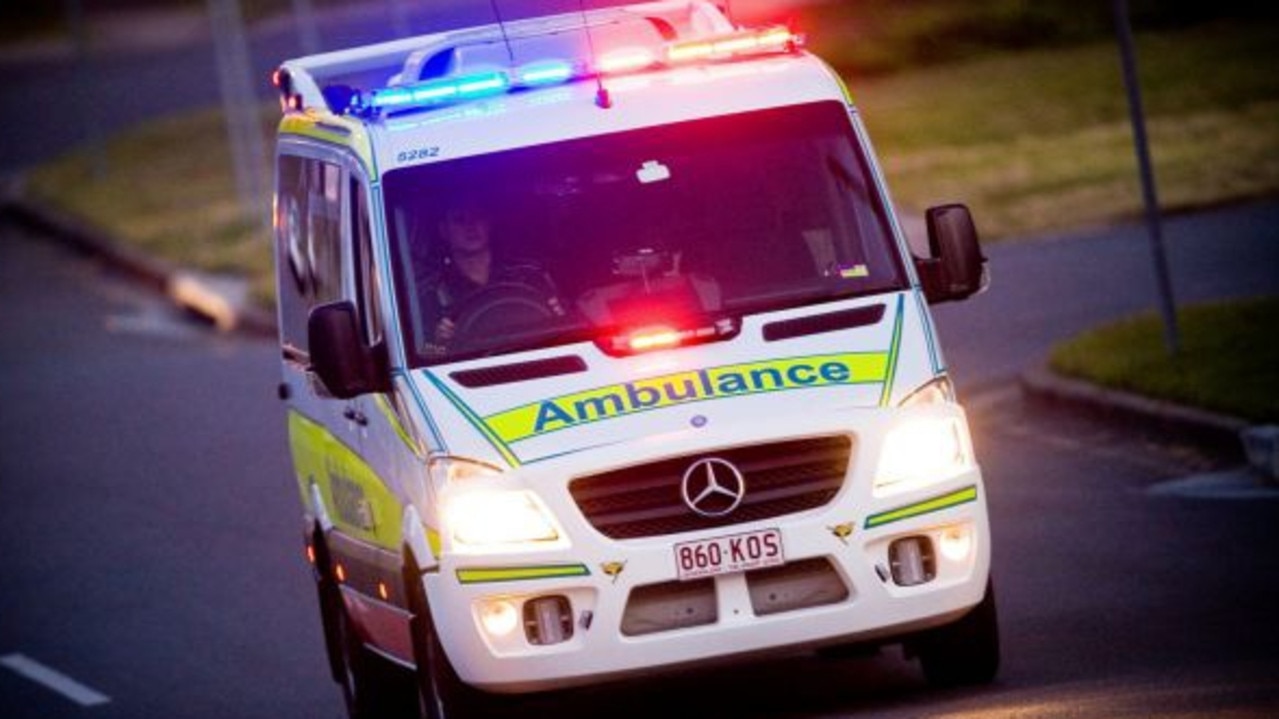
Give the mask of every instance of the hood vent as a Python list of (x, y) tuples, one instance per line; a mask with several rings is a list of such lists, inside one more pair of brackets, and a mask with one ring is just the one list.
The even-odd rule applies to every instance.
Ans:
[(479, 388), (583, 372), (588, 370), (586, 362), (580, 357), (574, 355), (524, 362), (457, 371), (450, 374), (450, 378), (466, 388)]
[(846, 310), (803, 317), (770, 323), (763, 327), (763, 339), (770, 342), (878, 324), (885, 314), (885, 304), (879, 304)]

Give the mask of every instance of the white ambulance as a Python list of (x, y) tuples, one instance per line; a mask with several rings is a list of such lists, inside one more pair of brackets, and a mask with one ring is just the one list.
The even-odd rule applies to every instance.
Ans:
[(651, 3), (495, 24), (288, 61), (274, 73), (285, 114), (279, 126), (274, 216), (284, 401), (331, 668), (353, 717), (399, 712), (433, 717), (479, 715), (504, 695), (603, 682), (718, 660), (854, 645), (903, 644), (936, 685), (986, 683), (998, 669), (999, 649), (984, 485), (927, 306), (967, 297), (983, 288), (984, 264), (968, 209), (952, 204), (927, 213), (931, 257), (911, 255), (854, 103), (838, 77), (787, 28), (740, 29), (710, 2)]

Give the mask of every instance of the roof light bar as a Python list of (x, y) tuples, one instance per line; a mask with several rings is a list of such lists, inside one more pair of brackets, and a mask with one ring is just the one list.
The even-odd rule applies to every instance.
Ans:
[(415, 107), (425, 107), (507, 93), (511, 86), (510, 80), (505, 72), (493, 71), (374, 91), (365, 104), (366, 108), (394, 110)]
[(599, 58), (596, 68), (601, 74), (619, 74), (643, 70), (657, 64), (658, 58), (654, 51), (648, 48), (638, 47), (625, 47), (604, 54)]
[(791, 51), (802, 43), (802, 37), (793, 33), (786, 26), (777, 26), (764, 29), (732, 33), (694, 41), (670, 43), (667, 47), (667, 61), (671, 63), (682, 63), (706, 60), (719, 60), (744, 55), (760, 54), (770, 52)]
[(579, 74), (577, 68), (570, 62), (559, 60), (547, 60), (523, 65), (516, 73), (516, 78), (519, 85), (527, 87), (538, 87), (563, 83), (569, 81)]
[[(592, 65), (563, 59), (544, 59), (507, 70), (490, 70), (461, 76), (375, 90), (366, 96), (353, 98), (349, 111), (359, 113), (392, 112), (417, 108), (427, 108), (489, 97), (523, 89), (534, 89), (591, 77), (625, 75), (639, 73), (665, 65), (681, 65), (699, 62), (714, 62), (745, 56), (782, 52), (793, 52), (802, 45), (803, 37), (781, 25), (758, 30), (738, 31), (692, 41), (674, 42), (654, 48), (639, 46), (624, 46), (602, 54)], [(287, 76), (280, 78), (287, 83)]]

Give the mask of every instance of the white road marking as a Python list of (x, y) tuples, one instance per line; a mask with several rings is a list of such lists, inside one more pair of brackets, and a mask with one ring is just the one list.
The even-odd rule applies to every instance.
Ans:
[(84, 707), (96, 706), (110, 702), (109, 697), (57, 671), (21, 654), (10, 654), (0, 657), (0, 663), (20, 675), (59, 693)]

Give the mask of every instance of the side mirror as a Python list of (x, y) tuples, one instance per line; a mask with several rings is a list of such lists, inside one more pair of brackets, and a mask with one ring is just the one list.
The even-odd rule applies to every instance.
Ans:
[(985, 258), (981, 251), (976, 229), (970, 211), (962, 203), (929, 208), (926, 213), (926, 220), (931, 256), (925, 259), (916, 258), (916, 267), (929, 303), (938, 303), (965, 299), (986, 288)]
[(330, 394), (339, 399), (350, 399), (363, 394), (388, 391), (391, 387), (386, 365), (384, 344), (368, 347), (361, 334), (355, 306), (349, 301), (341, 301), (314, 307), (308, 319), (308, 339), (311, 361), (311, 369), (321, 380)]

